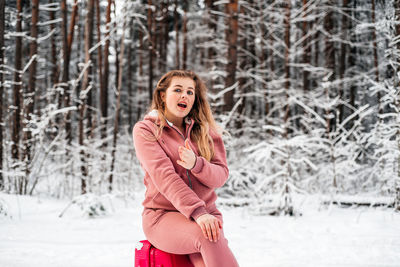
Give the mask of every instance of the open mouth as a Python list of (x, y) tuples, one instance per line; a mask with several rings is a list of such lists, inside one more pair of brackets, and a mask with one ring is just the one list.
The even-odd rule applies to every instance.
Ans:
[(178, 106), (184, 109), (188, 106), (187, 105), (183, 103), (178, 103)]

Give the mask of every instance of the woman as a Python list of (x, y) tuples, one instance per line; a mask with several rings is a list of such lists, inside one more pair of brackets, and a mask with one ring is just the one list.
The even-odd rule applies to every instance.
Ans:
[(228, 177), (228, 169), (226, 159), (226, 154), (220, 131), (213, 118), (206, 96), (207, 89), (199, 77), (191, 71), (174, 70), (167, 73), (159, 81), (153, 95), (151, 110), (144, 118), (134, 126), (133, 137), (136, 154), (145, 172), (144, 182), (147, 189), (143, 206), (142, 221), (143, 229), (147, 239), (156, 247), (167, 252), (175, 254), (188, 254), (194, 266), (221, 267), (234, 267), (239, 266), (229, 247), (223, 233), (223, 224), (222, 215), (216, 207), (215, 202), (217, 196), (214, 189), (223, 185)]

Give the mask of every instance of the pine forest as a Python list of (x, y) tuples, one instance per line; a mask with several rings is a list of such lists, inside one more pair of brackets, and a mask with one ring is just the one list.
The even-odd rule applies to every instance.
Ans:
[(209, 101), (217, 122), (229, 133), (224, 136), (230, 173), (228, 182), (217, 191), (223, 205), (248, 207), (258, 214), (297, 214), (296, 202), (297, 196), (319, 194), (325, 196), (327, 202), (385, 205), (400, 212), (400, 0), (219, 0), (58, 0), (0, 0), (0, 192), (22, 195), (45, 195), (56, 198), (71, 199), (85, 195), (101, 196), (106, 194), (127, 197), (143, 188), (143, 173), (135, 154), (132, 138), (132, 127), (147, 114), (156, 83), (165, 72), (175, 69), (189, 69), (200, 75), (207, 85)]

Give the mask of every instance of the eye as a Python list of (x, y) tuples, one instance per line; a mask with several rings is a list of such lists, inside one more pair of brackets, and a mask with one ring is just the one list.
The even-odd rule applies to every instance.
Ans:
[(193, 95), (194, 94), (193, 91), (188, 91), (188, 95)]
[(182, 90), (177, 88), (173, 91), (178, 92), (180, 92)]

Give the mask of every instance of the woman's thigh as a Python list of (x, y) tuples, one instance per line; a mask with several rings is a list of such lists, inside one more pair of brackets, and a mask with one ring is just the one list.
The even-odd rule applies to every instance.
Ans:
[(199, 252), (198, 243), (199, 245), (199, 239), (203, 237), (202, 231), (195, 221), (187, 219), (185, 216), (178, 212), (158, 210), (146, 210), (143, 214), (143, 228), (147, 239), (156, 247), (167, 252), (177, 254), (187, 254)]

